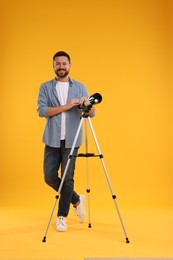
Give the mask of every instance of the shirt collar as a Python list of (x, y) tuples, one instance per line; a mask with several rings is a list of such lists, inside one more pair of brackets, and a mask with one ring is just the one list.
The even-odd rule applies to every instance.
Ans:
[[(73, 83), (74, 83), (72, 78), (69, 77), (69, 82), (71, 86)], [(56, 85), (57, 82), (57, 80), (56, 76), (53, 80), (53, 81)]]

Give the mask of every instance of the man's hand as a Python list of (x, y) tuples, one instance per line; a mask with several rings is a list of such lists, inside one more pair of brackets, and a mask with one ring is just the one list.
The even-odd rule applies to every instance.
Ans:
[(80, 105), (83, 105), (86, 100), (88, 100), (88, 98), (86, 97), (82, 97), (80, 100)]
[(68, 110), (75, 106), (81, 106), (85, 103), (83, 102), (89, 98), (85, 97), (82, 97), (81, 99), (77, 99), (77, 98), (70, 100), (66, 105), (67, 110)]
[(67, 110), (71, 109), (72, 107), (80, 105), (80, 100), (76, 98), (71, 100), (65, 105)]

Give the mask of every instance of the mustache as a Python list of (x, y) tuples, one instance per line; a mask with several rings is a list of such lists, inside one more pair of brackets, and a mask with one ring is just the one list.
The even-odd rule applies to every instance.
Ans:
[(56, 71), (66, 71), (66, 69), (59, 69)]

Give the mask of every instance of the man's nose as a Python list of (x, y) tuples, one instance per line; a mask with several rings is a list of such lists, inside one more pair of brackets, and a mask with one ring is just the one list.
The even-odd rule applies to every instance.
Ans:
[(60, 69), (64, 68), (63, 64), (60, 64)]

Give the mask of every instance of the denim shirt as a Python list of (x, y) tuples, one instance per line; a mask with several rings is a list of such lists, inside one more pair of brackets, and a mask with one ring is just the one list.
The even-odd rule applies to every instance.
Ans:
[[(53, 107), (60, 106), (60, 102), (57, 95), (56, 86), (57, 81), (58, 80), (54, 79), (41, 84), (39, 91), (38, 100), (38, 108), (37, 110), (40, 117), (46, 117), (46, 124), (43, 135), (42, 142), (49, 146), (57, 148), (60, 147), (60, 142), (61, 120), (61, 113), (50, 117), (49, 118), (47, 114), (48, 110), (48, 107)], [(76, 106), (66, 112), (66, 133), (65, 144), (66, 148), (71, 148), (79, 125), (81, 116), (83, 111)], [(89, 97), (88, 91), (84, 85), (70, 78), (69, 83), (69, 88), (68, 93), (67, 102), (74, 98), (81, 99), (82, 96)], [(75, 146), (78, 147), (82, 144), (82, 129), (81, 129)], [(92, 113), (91, 117), (95, 115)]]

